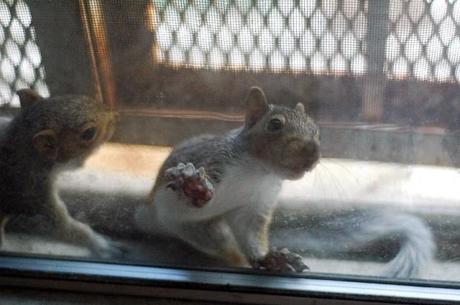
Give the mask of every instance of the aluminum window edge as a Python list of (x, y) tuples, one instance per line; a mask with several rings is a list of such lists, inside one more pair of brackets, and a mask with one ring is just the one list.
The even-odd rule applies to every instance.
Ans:
[(289, 300), (288, 304), (311, 302), (318, 304), (329, 304), (331, 299), (344, 301), (344, 304), (372, 304), (376, 303), (401, 304), (455, 304), (460, 302), (460, 290), (452, 288), (425, 287), (405, 285), (338, 280), (253, 274), (243, 274), (224, 272), (188, 270), (184, 269), (140, 266), (93, 262), (71, 261), (55, 259), (29, 258), (8, 256), (0, 256), (0, 286), (6, 286), (68, 290), (116, 294), (207, 300), (237, 303), (280, 304)]

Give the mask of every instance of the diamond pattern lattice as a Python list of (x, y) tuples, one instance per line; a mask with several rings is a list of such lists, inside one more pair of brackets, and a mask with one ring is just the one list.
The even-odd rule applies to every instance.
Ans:
[(182, 1), (152, 0), (154, 7), (155, 38), (157, 61), (174, 66), (213, 69), (227, 69), (238, 70), (325, 74), (363, 74), (366, 70), (366, 60), (365, 56), (367, 27), (367, 1), (357, 0), (345, 1), (335, 0), (313, 1), (299, 0), (268, 1), (260, 0), (210, 1), (206, 0), (194, 1)]
[(42, 63), (40, 51), (36, 43), (34, 27), (31, 24), (31, 15), (27, 4), (22, 0), (1, 0), (0, 5), (0, 104), (10, 104), (17, 107), (19, 103), (18, 97), (13, 93), (17, 90), (23, 88), (33, 88), (43, 96), (49, 96), (48, 88), (45, 82), (45, 72)]
[(460, 82), (460, 35), (459, 31), (460, 21), (460, 1), (434, 0), (390, 0), (389, 17), (389, 31), (386, 46), (386, 67), (387, 75), (391, 78), (412, 78), (416, 79), (443, 82)]

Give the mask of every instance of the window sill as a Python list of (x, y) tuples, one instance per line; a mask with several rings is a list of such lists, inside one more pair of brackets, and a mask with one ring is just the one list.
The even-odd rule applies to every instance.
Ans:
[[(388, 208), (415, 213), (424, 219), (432, 228), (439, 246), (437, 261), (424, 269), (421, 278), (444, 281), (460, 280), (456, 271), (459, 264), (446, 262), (456, 257), (460, 238), (460, 228), (451, 228), (460, 222), (460, 217), (456, 204), (460, 199), (456, 187), (459, 183), (460, 175), (456, 169), (425, 166), (408, 166), (371, 162), (363, 162), (325, 159), (317, 169), (300, 181), (286, 183), (281, 194), (279, 207), (272, 226), (272, 244), (279, 246), (285, 246), (295, 250), (302, 245), (301, 239), (321, 226), (320, 220), (324, 217), (348, 211), (357, 211), (373, 208)], [(129, 158), (117, 156), (113, 145), (108, 145), (91, 158), (84, 169), (63, 174), (59, 181), (62, 195), (72, 214), (108, 236), (126, 241), (136, 252), (131, 261), (179, 266), (191, 261), (188, 265), (218, 267), (223, 265), (219, 262), (215, 262), (180, 243), (149, 236), (137, 230), (132, 221), (132, 214), (136, 206), (141, 205), (153, 184), (153, 177), (168, 149), (160, 148), (153, 154), (138, 147), (128, 147), (128, 152), (135, 155)], [(317, 272), (340, 274), (377, 275), (384, 265), (380, 256), (381, 247), (376, 246), (357, 253), (340, 253), (334, 257), (324, 257), (315, 253), (303, 253), (310, 268)], [(24, 244), (23, 236), (10, 234), (11, 238), (5, 242), (9, 251), (79, 256), (84, 257), (88, 255), (87, 251), (73, 247), (47, 243), (42, 240)], [(286, 240), (281, 233), (294, 229), (299, 223), (308, 225), (305, 231)], [(428, 189), (422, 182), (426, 180), (444, 181)], [(323, 169), (326, 179), (318, 179), (319, 174)], [(105, 159), (113, 162), (98, 162)], [(128, 160), (126, 165), (120, 160)], [(151, 166), (139, 164), (145, 162)], [(15, 230), (13, 222), (11, 232)]]
[[(246, 269), (242, 273), (219, 271), (199, 271), (135, 265), (140, 261), (132, 261), (132, 265), (17, 257), (4, 252), (0, 259), (0, 285), (42, 288), (53, 287), (57, 289), (163, 297), (219, 301), (268, 304), (285, 302), (290, 304), (303, 303), (308, 300), (317, 304), (330, 304), (330, 300), (347, 300), (352, 304), (382, 302), (424, 304), (438, 303), (445, 304), (459, 300), (460, 293), (448, 287), (447, 280), (458, 280), (458, 264), (439, 261), (428, 267), (423, 278), (442, 280), (435, 285), (443, 285), (448, 288), (429, 288), (430, 282), (398, 282), (394, 284), (383, 279), (355, 278), (349, 274), (371, 275), (376, 274), (383, 264), (364, 261), (359, 257), (355, 260), (306, 258), (312, 270), (329, 274), (308, 273), (306, 278), (248, 274)], [(456, 205), (459, 200), (455, 187), (458, 183), (459, 174), (456, 169), (425, 166), (409, 166), (370, 162), (366, 162), (367, 171), (362, 170), (363, 162), (324, 159), (322, 163), (331, 176), (326, 180), (329, 185), (316, 186), (312, 183), (316, 173), (309, 175), (302, 181), (287, 183), (283, 188), (273, 234), (276, 238), (276, 228), (285, 228), (283, 218), (295, 216), (299, 219), (351, 209), (363, 209), (371, 207), (388, 207), (417, 213), (426, 220), (440, 237), (440, 241), (449, 245), (458, 244), (460, 229), (450, 227), (446, 235), (445, 226), (460, 223)], [(108, 145), (91, 158), (84, 169), (61, 175), (59, 182), (62, 194), (72, 213), (78, 218), (92, 225), (97, 230), (110, 236), (128, 241), (152, 256), (144, 261), (161, 265), (180, 265), (188, 259), (195, 259), (195, 266), (223, 267), (217, 263), (213, 264), (198, 254), (170, 241), (149, 241), (146, 248), (146, 236), (136, 230), (131, 220), (133, 208), (144, 202), (145, 196), (152, 186), (154, 173), (168, 151), (160, 149), (156, 159), (147, 152), (129, 147), (129, 152), (140, 154), (141, 158), (121, 158), (125, 160), (143, 159), (151, 165), (150, 169), (127, 164), (119, 168), (112, 168), (113, 164), (119, 164), (114, 154), (108, 164), (99, 163), (97, 158), (106, 158)], [(16, 233), (7, 238), (12, 251), (79, 256), (84, 258), (88, 254), (85, 250), (63, 245), (58, 252), (55, 243), (36, 240), (31, 249), (22, 249), (21, 235)], [(428, 176), (431, 181), (446, 181), (429, 189), (422, 183)], [(170, 253), (183, 253), (169, 261), (155, 256), (165, 251), (166, 247), (171, 247), (163, 255), (170, 259)], [(348, 280), (337, 280), (337, 274), (343, 274)], [(441, 256), (449, 256), (442, 253), (445, 249), (440, 247)], [(377, 192), (373, 185), (378, 185)]]

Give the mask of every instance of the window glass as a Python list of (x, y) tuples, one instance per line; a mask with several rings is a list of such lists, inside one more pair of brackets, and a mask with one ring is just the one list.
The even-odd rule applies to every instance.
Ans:
[(294, 274), (320, 273), (445, 281), (457, 281), (460, 211), (459, 175), (460, 89), (460, 1), (435, 0), (259, 1), (177, 1), (155, 0), (105, 1), (93, 0), (49, 2), (0, 0), (0, 224), (2, 229), (1, 252), (42, 255), (158, 265), (210, 268), (238, 268)]

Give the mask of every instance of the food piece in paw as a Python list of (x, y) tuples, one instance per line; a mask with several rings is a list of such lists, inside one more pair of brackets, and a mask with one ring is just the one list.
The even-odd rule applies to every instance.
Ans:
[(211, 200), (214, 193), (214, 189), (212, 184), (209, 180), (203, 167), (196, 169), (192, 163), (182, 164), (184, 163), (180, 163), (175, 167), (170, 168), (165, 171), (166, 178), (169, 180), (167, 187), (175, 191), (181, 191), (182, 194), (189, 199), (191, 204), (196, 207), (201, 207)]

